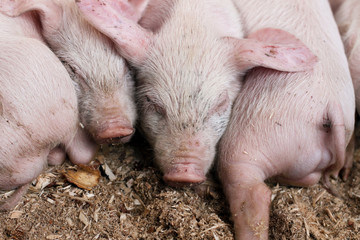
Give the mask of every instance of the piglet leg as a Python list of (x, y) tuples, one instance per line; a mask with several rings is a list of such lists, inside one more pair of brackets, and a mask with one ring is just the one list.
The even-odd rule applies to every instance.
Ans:
[(235, 239), (240, 240), (246, 240), (259, 239), (264, 240), (268, 239), (269, 213), (271, 198), (271, 191), (263, 181), (263, 177), (251, 168), (253, 166), (247, 166), (240, 168), (232, 166), (228, 170), (224, 169), (228, 173), (226, 177), (222, 178), (222, 180), (226, 195), (230, 205), (230, 209), (232, 214), (235, 228)]
[(29, 187), (30, 184), (26, 184), (22, 186), (21, 186), (15, 190), (15, 191), (10, 197), (0, 204), (0, 211), (8, 211), (12, 209), (19, 203), (23, 196), (27, 191)]
[(53, 148), (50, 152), (47, 158), (49, 166), (50, 165), (60, 165), (64, 162), (66, 157), (66, 153), (64, 149), (60, 146), (56, 146), (58, 147)]
[(355, 148), (355, 135), (354, 133), (346, 149), (346, 157), (344, 166), (342, 170), (342, 178), (345, 182), (348, 178), (351, 170), (351, 168), (353, 164), (353, 156)]
[(71, 162), (75, 164), (87, 164), (91, 162), (96, 154), (98, 150), (98, 146), (85, 130), (81, 128), (78, 128), (78, 130), (75, 136), (71, 142), (66, 148), (66, 151), (68, 155)]

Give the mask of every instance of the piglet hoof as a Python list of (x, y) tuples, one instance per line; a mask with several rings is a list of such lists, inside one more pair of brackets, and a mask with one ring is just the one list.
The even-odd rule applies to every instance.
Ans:
[(0, 204), (0, 211), (5, 212), (3, 211), (8, 211), (12, 209), (19, 203), (23, 196), (27, 191), (29, 187), (29, 184), (24, 184), (26, 185), (21, 186), (15, 190), (15, 192), (7, 199), (1, 203)]
[(343, 181), (347, 181), (348, 178), (350, 174), (353, 163), (354, 158), (355, 144), (355, 134), (353, 134), (351, 139), (346, 149), (346, 155), (345, 162), (343, 168), (340, 173), (340, 175)]
[(341, 198), (341, 194), (340, 196), (338, 189), (330, 182), (330, 176), (328, 175), (324, 175), (322, 179), (321, 178), (321, 182), (324, 187), (328, 192), (336, 197)]
[(348, 178), (350, 174), (351, 170), (351, 168), (346, 168), (346, 167), (342, 169), (340, 173), (341, 177), (343, 181), (347, 181)]

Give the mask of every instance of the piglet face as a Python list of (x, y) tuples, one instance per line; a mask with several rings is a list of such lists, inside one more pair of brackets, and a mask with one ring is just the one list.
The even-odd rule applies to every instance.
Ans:
[(135, 130), (133, 126), (136, 118), (136, 112), (133, 93), (134, 93), (134, 84), (129, 70), (124, 59), (118, 53), (110, 40), (95, 29), (83, 18), (74, 3), (66, 3), (70, 6), (65, 7), (63, 20), (58, 30), (47, 36), (47, 40), (60, 58), (68, 67), (78, 87), (78, 91), (80, 118), (83, 125), (91, 134), (98, 143), (124, 143), (129, 141)]
[[(217, 64), (217, 62), (227, 62), (225, 52), (219, 48), (220, 44), (214, 43), (207, 52), (212, 57), (201, 58), (203, 49), (195, 46), (192, 55), (187, 54), (180, 54), (175, 58), (171, 55), (164, 61), (159, 59), (166, 57), (153, 45), (149, 58), (143, 65), (139, 66), (137, 94), (140, 124), (142, 130), (153, 147), (156, 162), (164, 174), (164, 179), (168, 184), (177, 186), (192, 183), (198, 183), (205, 180), (205, 175), (211, 166), (214, 158), (216, 145), (226, 127), (230, 115), (232, 102), (241, 86), (238, 80), (238, 74), (225, 64)], [(162, 61), (165, 64), (154, 64)]]
[(230, 102), (228, 94), (226, 90), (214, 99), (210, 99), (206, 97), (193, 95), (191, 96), (185, 94), (182, 99), (175, 104), (176, 108), (166, 105), (158, 99), (159, 94), (150, 93), (142, 97), (140, 110), (141, 112), (141, 125), (144, 132), (155, 150), (155, 161), (164, 174), (164, 180), (171, 185), (181, 185), (189, 183), (198, 183), (205, 180), (205, 175), (211, 166), (214, 158), (216, 144), (224, 131), (228, 121), (230, 113)]
[(73, 74), (73, 79), (77, 84), (77, 90), (79, 102), (80, 119), (82, 124), (90, 133), (98, 143), (124, 143), (129, 141), (135, 130), (133, 127), (136, 117), (136, 109), (134, 101), (134, 83), (130, 72), (120, 57), (117, 61), (124, 64), (115, 65), (116, 69), (112, 69), (116, 61), (110, 66), (100, 75), (103, 68), (99, 67), (95, 72), (90, 71), (85, 73), (78, 71)]

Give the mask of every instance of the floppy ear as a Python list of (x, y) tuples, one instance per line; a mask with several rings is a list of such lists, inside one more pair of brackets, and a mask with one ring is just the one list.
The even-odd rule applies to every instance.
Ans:
[(51, 0), (1, 0), (0, 7), (0, 12), (6, 15), (13, 17), (19, 16), (25, 13), (29, 12), (34, 11), (38, 13), (40, 17), (41, 23), (43, 29), (46, 33), (50, 33), (57, 30), (60, 26), (62, 19), (62, 15), (63, 11), (62, 8)]
[[(129, 61), (139, 66), (146, 58), (148, 48), (152, 40), (152, 34), (144, 29), (129, 17), (129, 10), (131, 13), (128, 3), (124, 5), (123, 0), (77, 0), (77, 4), (85, 19), (97, 29), (114, 41), (120, 54)], [(138, 0), (131, 2), (135, 2), (139, 5), (132, 5), (135, 6), (141, 6), (142, 1)]]
[(133, 12), (134, 10), (133, 19), (131, 19), (135, 22), (137, 22), (142, 18), (143, 14), (149, 3), (149, 0), (128, 0), (129, 4), (130, 2), (130, 6), (132, 9)]
[(266, 28), (259, 30), (254, 33), (249, 35), (247, 39), (226, 38), (226, 41), (233, 46), (234, 51), (234, 62), (241, 72), (259, 66), (287, 72), (296, 72), (310, 70), (312, 69), (317, 61), (317, 57), (299, 40), (296, 37), (289, 33), (279, 29)]

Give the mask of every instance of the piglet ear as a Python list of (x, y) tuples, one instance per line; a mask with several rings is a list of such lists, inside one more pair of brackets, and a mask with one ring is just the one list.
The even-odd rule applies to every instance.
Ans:
[(133, 18), (130, 20), (134, 20), (132, 21), (137, 22), (142, 18), (143, 14), (149, 3), (149, 0), (128, 0), (128, 4), (129, 3), (131, 8), (134, 13), (133, 14)]
[[(108, 2), (112, 7), (114, 11), (120, 14), (124, 17), (134, 22), (138, 22), (141, 19), (146, 8), (148, 6), (149, 0), (114, 0), (116, 1)], [(81, 4), (79, 0), (79, 4)]]
[(311, 70), (317, 61), (317, 57), (299, 40), (296, 37), (289, 33), (279, 29), (265, 28), (267, 29), (262, 29), (248, 36), (248, 39), (244, 39), (226, 38), (235, 48), (234, 55), (235, 63), (242, 72), (252, 68), (259, 66), (287, 72), (295, 72)]
[(62, 12), (63, 14), (62, 8), (51, 0), (1, 0), (0, 7), (0, 12), (6, 15), (11, 17), (15, 17), (19, 16), (28, 12), (34, 11), (38, 13), (40, 17), (42, 27), (45, 34), (50, 33), (57, 30), (60, 26), (62, 18)]
[[(125, 58), (136, 65), (140, 65), (145, 60), (148, 48), (152, 38), (152, 34), (141, 27), (135, 21), (131, 20), (134, 17), (129, 17), (131, 14), (128, 3), (124, 3), (124, 0), (76, 0), (79, 8), (86, 20), (97, 29), (114, 41), (120, 54)], [(140, 3), (139, 0), (134, 2)]]

